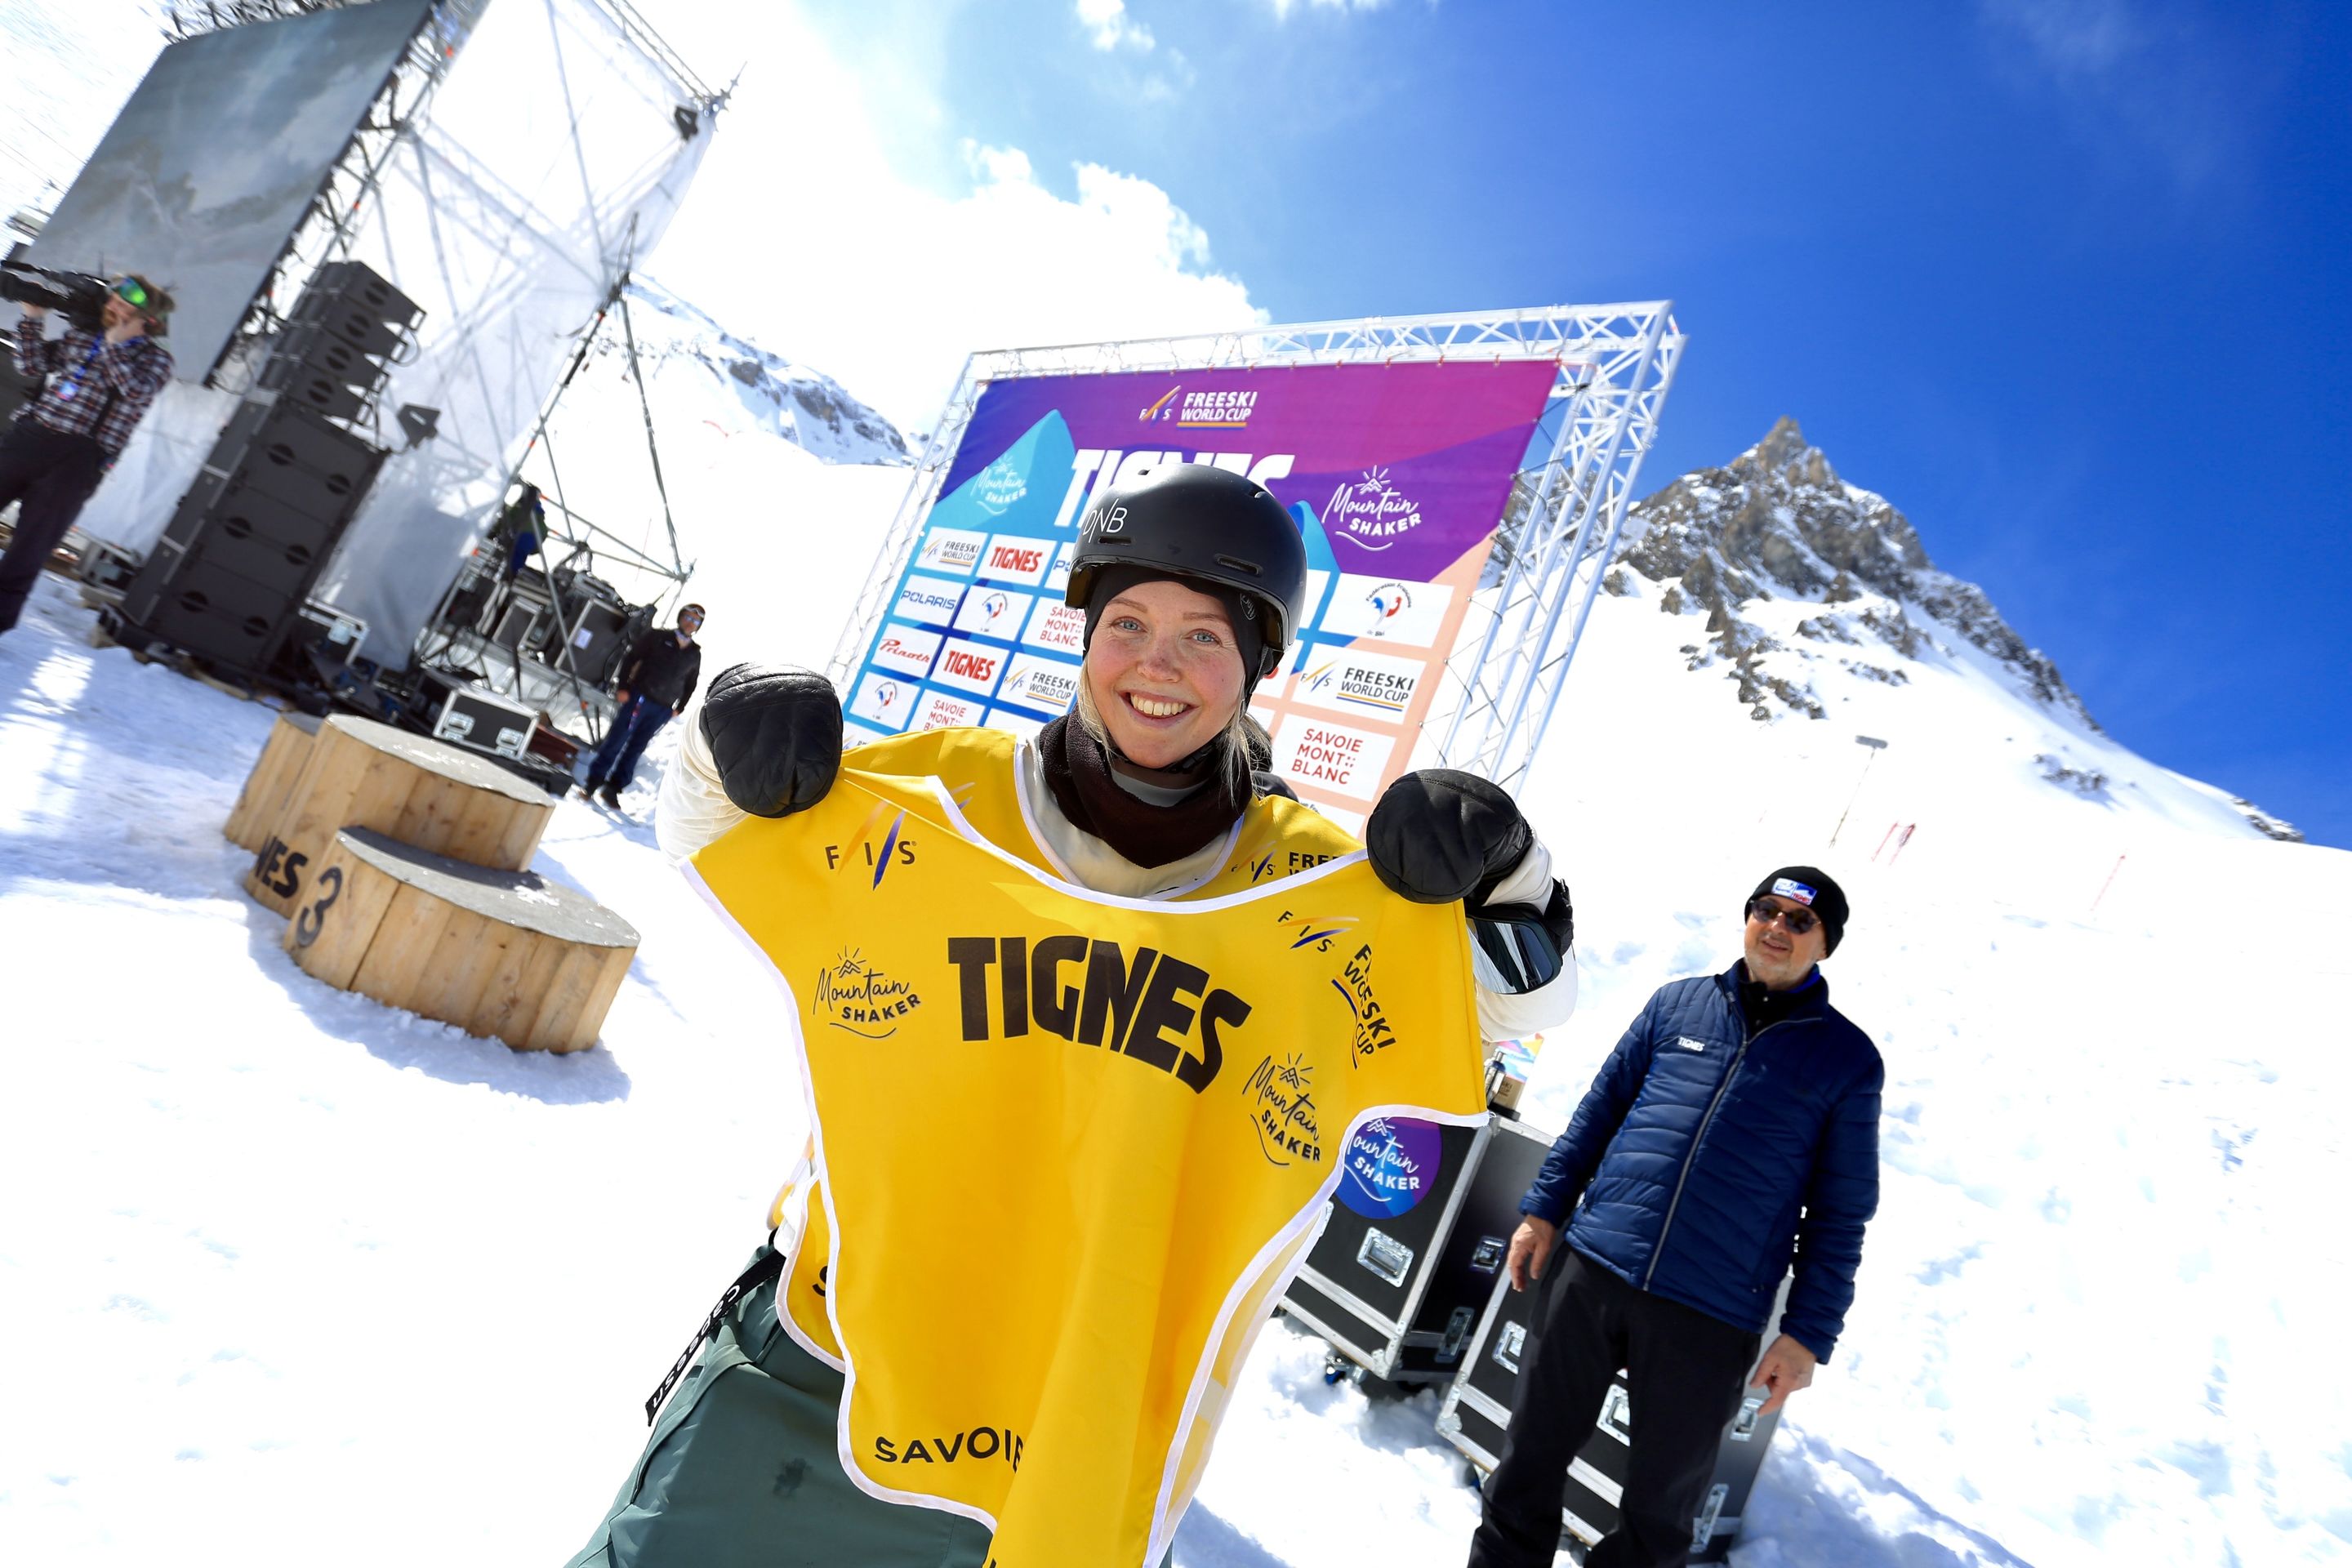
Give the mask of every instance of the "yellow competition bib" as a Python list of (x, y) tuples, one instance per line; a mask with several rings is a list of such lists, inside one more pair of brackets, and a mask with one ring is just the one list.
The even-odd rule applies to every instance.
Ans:
[[(962, 814), (965, 827), (1030, 866), (1057, 876), (1067, 871), (1040, 842), (1032, 825), (1033, 804), (1023, 797), (1016, 755), (1022, 742), (1007, 731), (969, 727), (949, 727), (869, 742), (846, 760), (858, 771), (933, 780)], [(1217, 869), (1196, 885), (1173, 889), (1160, 896), (1185, 900), (1223, 897), (1297, 874), (1362, 847), (1339, 826), (1294, 800), (1271, 795), (1252, 803), (1230, 835)], [(802, 1191), (793, 1206), (785, 1280), (779, 1297), (783, 1327), (805, 1349), (837, 1370), (844, 1366), (825, 1303), (830, 1254), (822, 1201)], [(1219, 1396), (1200, 1413), (1212, 1429), (1227, 1382), (1221, 1378), (1211, 1391)], [(768, 1224), (775, 1229), (785, 1215), (782, 1194)], [(797, 1169), (787, 1188), (806, 1173)], [(1252, 1334), (1237, 1349), (1244, 1355)]]
[[(964, 1513), (993, 1527), (998, 1568), (1156, 1563), (1198, 1479), (1225, 1388), (1337, 1180), (1336, 1154), (1360, 1119), (1397, 1111), (1474, 1121), (1483, 1099), (1465, 930), (1457, 905), (1419, 906), (1386, 893), (1359, 853), (1251, 889), (1250, 847), (1183, 902), (1109, 899), (1051, 878), (1025, 831), (1003, 850), (985, 842), (951, 802), (954, 782), (847, 769), (823, 804), (791, 819), (748, 821), (694, 858), (711, 896), (772, 959), (792, 993), (819, 1148), (796, 1268), (791, 1320), (806, 1333), (805, 1294), (848, 1368), (840, 1437), (853, 1478), (875, 1496)], [(1012, 837), (1004, 769), (976, 767), (970, 799)], [(885, 742), (849, 761), (892, 762)]]

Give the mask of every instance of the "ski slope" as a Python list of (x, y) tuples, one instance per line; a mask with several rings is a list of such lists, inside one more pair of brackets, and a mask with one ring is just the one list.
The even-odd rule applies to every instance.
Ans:
[[(1970, 658), (1925, 649), (1906, 686), (1815, 669), (1831, 721), (1757, 723), (1680, 650), (1696, 628), (1643, 591), (1601, 600), (1527, 802), (1575, 889), (1583, 1005), (1540, 1058), (1529, 1116), (1555, 1128), (1651, 988), (1736, 955), (1740, 900), (1762, 869), (1811, 859), (1842, 877), (1856, 911), (1830, 982), (1886, 1055), (1885, 1183), (1847, 1340), (1783, 1423), (1733, 1560), (1743, 1566), (2329, 1563), (2352, 1559), (2352, 1380), (2337, 1345), (2347, 1291), (2345, 982), (2352, 951), (2352, 855), (2262, 839), (2218, 798), (2021, 698)], [(92, 616), (53, 579), (0, 647), (0, 928), (11, 1002), (0, 1050), (0, 1342), (10, 1347), (9, 1415), (0, 1432), (0, 1556), (25, 1563), (555, 1563), (583, 1541), (642, 1441), (640, 1404), (748, 1249), (803, 1133), (767, 981), (695, 900), (651, 842), (651, 758), (622, 819), (572, 800), (559, 806), (536, 866), (626, 915), (645, 941), (595, 1050), (565, 1059), (522, 1056), (310, 981), (278, 949), (282, 924), (238, 891), (244, 858), (218, 832), (272, 715), (84, 639)], [(1475, 1510), (1427, 1397), (1384, 1405), (1321, 1383), (1319, 1346), (1279, 1329), (1261, 1340), (1176, 1556), (1188, 1568), (1459, 1563)], [(755, 509), (686, 518), (715, 668), (745, 656), (823, 663), (908, 473), (827, 465), (777, 443), (761, 459)], [(2097, 798), (2050, 782), (2032, 758), (2058, 747), (2110, 775)], [(1833, 848), (1826, 842), (1863, 770), (1855, 731), (1885, 738)]]

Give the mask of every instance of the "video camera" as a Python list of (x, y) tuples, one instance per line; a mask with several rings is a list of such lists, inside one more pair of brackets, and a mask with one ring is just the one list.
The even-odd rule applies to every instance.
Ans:
[(13, 258), (0, 261), (0, 300), (45, 307), (61, 313), (77, 329), (91, 331), (102, 331), (102, 310), (112, 287), (110, 280), (90, 275), (48, 269)]

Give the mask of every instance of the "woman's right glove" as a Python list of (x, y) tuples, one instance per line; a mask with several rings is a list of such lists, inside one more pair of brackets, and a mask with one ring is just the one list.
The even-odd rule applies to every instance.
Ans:
[(703, 700), (698, 721), (728, 797), (739, 809), (761, 817), (782, 817), (814, 805), (830, 790), (839, 769), (845, 736), (839, 697), (826, 679), (810, 670), (745, 663), (730, 668), (716, 678)]

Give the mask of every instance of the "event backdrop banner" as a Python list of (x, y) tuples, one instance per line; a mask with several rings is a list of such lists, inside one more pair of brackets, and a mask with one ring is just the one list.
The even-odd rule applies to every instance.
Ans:
[(1080, 518), (1092, 492), (1169, 460), (1209, 463), (1250, 475), (1285, 503), (1303, 532), (1309, 571), (1303, 629), (1282, 669), (1261, 684), (1253, 710), (1274, 736), (1275, 768), (1304, 796), (1357, 832), (1382, 787), (1407, 766), (1507, 497), (1557, 374), (1549, 361), (1490, 363), (1308, 366), (1041, 377), (994, 382), (983, 392), (845, 698), (851, 742), (940, 725), (984, 724), (1030, 732), (1067, 709), (1076, 692), (1084, 616), (1062, 602)]

